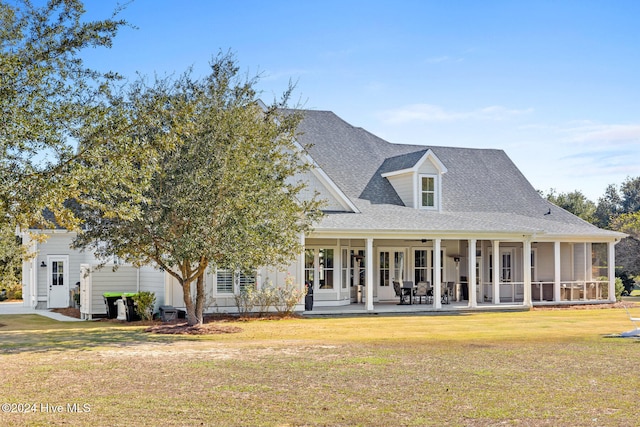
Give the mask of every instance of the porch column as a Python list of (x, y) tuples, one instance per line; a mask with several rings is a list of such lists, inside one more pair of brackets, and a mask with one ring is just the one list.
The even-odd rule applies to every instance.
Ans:
[[(35, 308), (38, 302), (38, 271), (37, 256), (35, 255), (30, 260), (24, 261), (23, 259), (22, 279), (23, 290), (27, 291), (23, 297), (23, 306)], [(37, 242), (31, 239), (29, 233), (22, 233), (23, 245), (29, 247), (29, 250), (32, 254), (37, 254)]]
[(305, 272), (305, 259), (306, 251), (305, 244), (306, 238), (304, 233), (300, 233), (300, 243), (302, 248), (298, 261), (296, 269), (296, 276), (297, 283), (302, 284), (302, 290), (306, 291)]
[(374, 308), (373, 303), (373, 292), (374, 280), (373, 261), (374, 257), (373, 248), (373, 238), (369, 237), (366, 240), (366, 250), (365, 254), (366, 266), (366, 280), (365, 284), (366, 294), (366, 311), (373, 311)]
[(476, 239), (470, 239), (468, 242), (468, 295), (469, 301), (468, 306), (472, 308), (477, 307), (477, 296), (476, 283), (477, 279), (476, 274)]
[(531, 246), (531, 240), (526, 238), (523, 243), (524, 269), (523, 273), (524, 285), (523, 305), (526, 307), (532, 307), (531, 276), (531, 255), (532, 251)]
[(616, 301), (615, 288), (615, 242), (607, 242), (608, 251), (607, 266), (608, 270), (609, 292), (609, 301), (613, 303)]
[(492, 267), (493, 273), (492, 288), (492, 304), (500, 304), (500, 269), (500, 242), (497, 240), (493, 240), (493, 263)]
[(561, 301), (561, 295), (560, 291), (561, 281), (561, 250), (559, 241), (555, 241), (554, 244), (554, 301), (557, 302)]
[(434, 239), (434, 262), (433, 268), (435, 273), (433, 274), (434, 282), (433, 286), (434, 292), (434, 308), (438, 309), (442, 308), (441, 301), (441, 283), (442, 279), (441, 274), (441, 239)]

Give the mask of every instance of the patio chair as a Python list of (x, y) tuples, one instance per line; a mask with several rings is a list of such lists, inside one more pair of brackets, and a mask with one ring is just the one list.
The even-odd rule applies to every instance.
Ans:
[(455, 291), (455, 282), (447, 282), (447, 291), (450, 300), (457, 300), (456, 294)]
[(640, 332), (640, 317), (633, 317), (630, 311), (627, 307), (624, 307), (625, 310), (628, 316), (630, 321), (633, 323), (636, 328), (636, 331)]
[(427, 282), (418, 282), (417, 286), (414, 292), (414, 299), (416, 299), (421, 304), (423, 297), (426, 304), (427, 303), (429, 295), (428, 296), (429, 288), (429, 283)]
[(410, 295), (405, 294), (399, 282), (395, 281), (393, 281), (393, 285), (396, 296), (399, 297), (399, 305), (407, 304), (407, 297)]
[(446, 284), (443, 284), (441, 291), (441, 302), (445, 304), (450, 304), (450, 299), (454, 297), (453, 296), (454, 282), (446, 282)]

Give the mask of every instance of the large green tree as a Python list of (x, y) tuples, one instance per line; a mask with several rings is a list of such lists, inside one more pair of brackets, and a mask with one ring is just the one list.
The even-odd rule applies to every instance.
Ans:
[(83, 22), (84, 7), (79, 0), (51, 0), (41, 7), (33, 6), (31, 2), (18, 0), (13, 2), (0, 1), (0, 222), (4, 226), (26, 226), (43, 221), (42, 210), (48, 208), (57, 215), (59, 222), (74, 225), (73, 216), (62, 204), (67, 198), (77, 196), (79, 170), (71, 165), (85, 153), (76, 150), (77, 129), (90, 127), (103, 121), (108, 112), (104, 107), (104, 95), (109, 85), (116, 77), (114, 73), (102, 73), (85, 68), (81, 56), (82, 49), (99, 47), (110, 47), (118, 29), (127, 23), (114, 17), (101, 21)]
[[(176, 79), (164, 79), (149, 85), (140, 84), (127, 96), (138, 117), (162, 117), (163, 127), (136, 127), (136, 133), (152, 138), (170, 139), (176, 143), (173, 148), (159, 152), (159, 168), (152, 177), (140, 200), (128, 199), (141, 213), (138, 217), (126, 219), (109, 216), (97, 209), (82, 205), (82, 215), (87, 227), (77, 240), (76, 245), (94, 249), (102, 258), (114, 255), (138, 265), (155, 264), (173, 276), (182, 286), (189, 325), (201, 325), (205, 306), (205, 271), (209, 268), (225, 268), (245, 271), (259, 266), (286, 264), (301, 250), (300, 234), (308, 230), (318, 213), (319, 201), (299, 198), (304, 185), (293, 177), (309, 167), (300, 148), (295, 141), (300, 115), (286, 107), (291, 89), (268, 107), (261, 106), (254, 88), (259, 78), (241, 77), (234, 55), (221, 53), (211, 61), (211, 73), (203, 78), (193, 78), (189, 72)], [(107, 195), (100, 191), (95, 194), (86, 194), (85, 198), (102, 199)], [(108, 165), (97, 162), (92, 166), (97, 170)], [(128, 197), (125, 190), (118, 197)]]
[(12, 290), (21, 289), (21, 277), (22, 259), (26, 254), (26, 249), (15, 235), (15, 230), (5, 225), (5, 227), (0, 227), (0, 289), (7, 289)]
[(556, 205), (572, 213), (588, 222), (593, 223), (596, 207), (595, 203), (590, 200), (581, 192), (577, 190), (572, 192), (564, 193), (558, 193), (552, 188), (546, 195), (547, 199)]

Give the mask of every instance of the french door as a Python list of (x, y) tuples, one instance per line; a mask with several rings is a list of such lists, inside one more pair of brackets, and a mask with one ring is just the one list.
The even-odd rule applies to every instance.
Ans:
[(378, 300), (390, 300), (396, 297), (393, 285), (393, 281), (401, 282), (406, 279), (405, 273), (406, 269), (406, 249), (391, 249), (380, 249), (379, 254), (378, 294)]

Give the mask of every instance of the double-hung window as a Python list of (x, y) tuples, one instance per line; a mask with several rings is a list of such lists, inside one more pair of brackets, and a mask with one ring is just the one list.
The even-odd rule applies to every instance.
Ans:
[(420, 175), (419, 183), (420, 183), (419, 195), (420, 199), (420, 207), (426, 209), (438, 209), (437, 178), (435, 175)]

